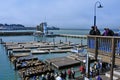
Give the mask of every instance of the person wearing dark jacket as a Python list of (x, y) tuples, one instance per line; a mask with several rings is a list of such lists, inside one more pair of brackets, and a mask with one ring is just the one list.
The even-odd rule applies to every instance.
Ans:
[(114, 32), (110, 29), (108, 28), (104, 28), (105, 31), (104, 32), (102, 35), (105, 36), (114, 36)]
[(98, 26), (92, 26), (90, 31), (89, 34), (90, 35), (101, 35), (101, 34), (98, 28), (96, 27)]
[(95, 35), (95, 33), (94, 26), (92, 26), (90, 31), (89, 34), (90, 35)]

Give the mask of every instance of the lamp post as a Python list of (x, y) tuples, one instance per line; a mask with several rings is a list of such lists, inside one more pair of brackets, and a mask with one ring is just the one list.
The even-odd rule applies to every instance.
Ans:
[[(98, 9), (99, 8), (103, 8), (103, 7), (99, 1), (97, 1), (94, 6), (94, 26), (96, 26), (96, 5)], [(98, 3), (99, 4), (98, 7), (97, 5)]]

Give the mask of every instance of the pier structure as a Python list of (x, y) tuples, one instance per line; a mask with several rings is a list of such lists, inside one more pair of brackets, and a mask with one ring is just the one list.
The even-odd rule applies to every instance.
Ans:
[[(120, 79), (120, 77), (117, 76), (116, 78), (115, 69), (115, 65), (119, 66), (120, 68), (120, 37), (114, 36), (99, 36), (87, 35), (87, 41), (88, 49), (87, 47), (88, 52), (92, 54), (93, 56), (94, 54), (94, 59), (97, 60), (99, 59), (110, 64), (111, 65), (111, 69), (109, 74), (109, 77), (108, 74), (107, 75), (109, 78), (110, 76), (110, 80), (113, 80), (114, 77), (115, 80)], [(120, 75), (120, 72), (118, 72), (119, 73)]]

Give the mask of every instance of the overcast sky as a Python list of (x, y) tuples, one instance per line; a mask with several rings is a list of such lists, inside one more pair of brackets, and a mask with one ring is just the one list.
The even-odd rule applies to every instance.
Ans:
[[(100, 28), (108, 27), (111, 28), (116, 28), (120, 27), (120, 0), (0, 0), (0, 23), (15, 24), (22, 24), (26, 26), (35, 26), (41, 23), (42, 22), (47, 22), (49, 26), (54, 26), (62, 28), (91, 28), (89, 27), (93, 25), (94, 10), (94, 6), (97, 1), (100, 1), (103, 6), (103, 8), (96, 8), (97, 15), (97, 26)], [(97, 6), (99, 5), (98, 3)]]

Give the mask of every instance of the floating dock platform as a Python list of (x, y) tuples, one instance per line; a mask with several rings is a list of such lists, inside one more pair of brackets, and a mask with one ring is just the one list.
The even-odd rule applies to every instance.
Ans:
[[(77, 55), (74, 55), (74, 57), (72, 57), (73, 55), (67, 56), (67, 57), (58, 57), (58, 58), (47, 59), (45, 62), (47, 62), (49, 65), (54, 66), (55, 68), (57, 68), (57, 69), (64, 69), (65, 68), (71, 67), (76, 65), (77, 66), (77, 65), (80, 65), (80, 63), (83, 63), (83, 60), (85, 60), (86, 58), (81, 56), (81, 57), (77, 57)], [(71, 56), (71, 57), (70, 57)]]
[(31, 50), (31, 52), (33, 55), (36, 54), (48, 54), (50, 52), (47, 50)]
[(45, 61), (58, 69), (63, 69), (61, 68), (69, 67), (75, 65), (73, 66), (80, 64), (80, 61), (78, 61), (65, 57), (62, 57), (58, 58), (48, 59)]

